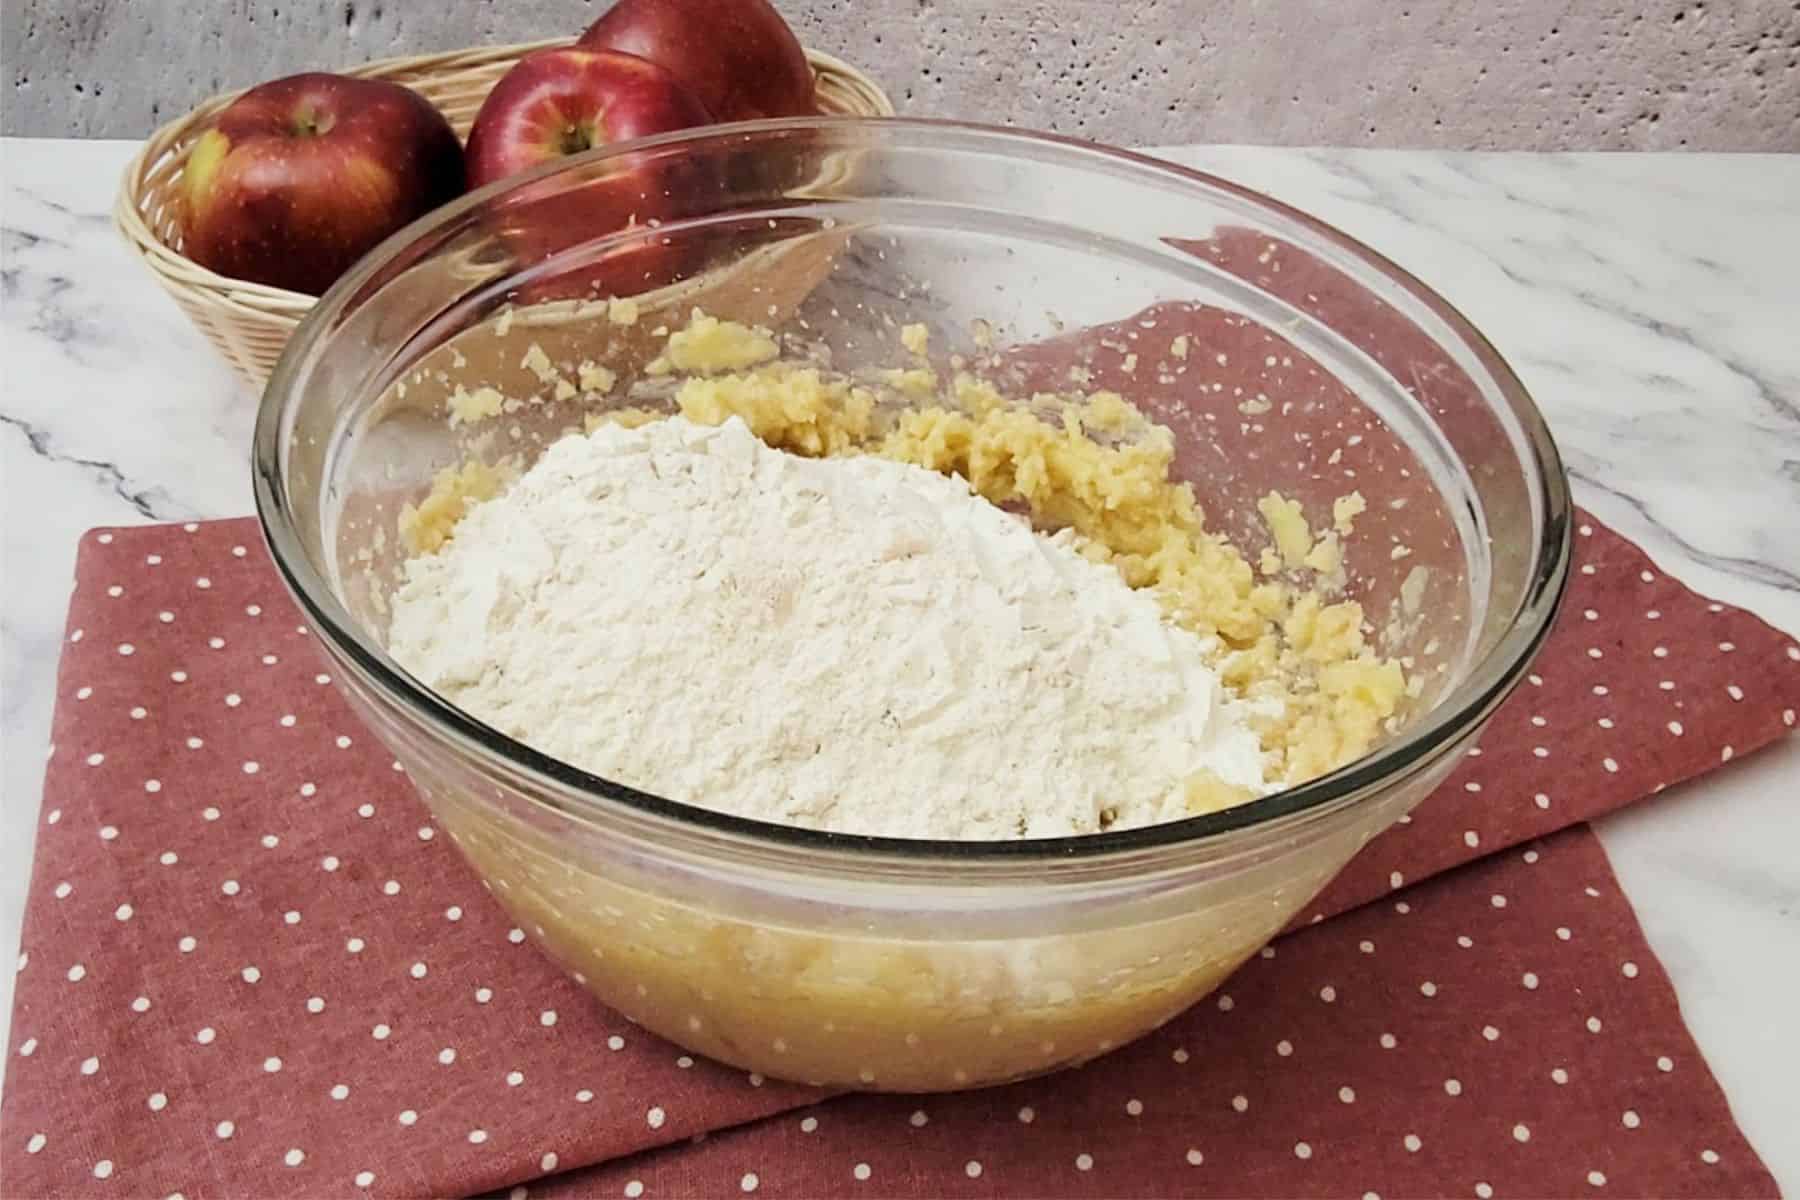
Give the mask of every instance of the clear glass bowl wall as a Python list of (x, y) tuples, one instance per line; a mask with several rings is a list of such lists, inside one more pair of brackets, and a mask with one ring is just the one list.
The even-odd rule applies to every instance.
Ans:
[[(392, 749), (440, 823), (516, 922), (599, 999), (688, 1049), (772, 1076), (847, 1088), (930, 1091), (988, 1084), (1077, 1064), (1131, 1040), (1183, 1011), (1287, 925), (1358, 849), (1429, 793), (1518, 678), (1546, 629), (1567, 572), (1569, 505), (1562, 469), (1538, 414), (1506, 366), (1454, 310), (1379, 256), (1309, 218), (1227, 183), (1148, 160), (1051, 138), (928, 122), (808, 120), (679, 135), (591, 155), (472, 196), (395, 236), (322, 301), (292, 342), (265, 395), (255, 447), (257, 500), (272, 549), (352, 704)], [(506, 419), (503, 432), (447, 426), (444, 402), (458, 384), (536, 389), (521, 361), (535, 342), (554, 360), (583, 357), (607, 311), (570, 296), (595, 289), (642, 291), (639, 329), (681, 324), (692, 307), (803, 336), (844, 369), (895, 363), (894, 322), (926, 323), (935, 355), (1012, 353), (1044, 370), (1089, 362), (1124, 331), (1166, 361), (1171, 329), (1197, 329), (1189, 362), (1218, 361), (1221, 339), (1280, 340), (1282, 352), (1235, 365), (1231, 389), (1149, 368), (1109, 382), (1177, 434), (1177, 468), (1191, 477), (1211, 525), (1252, 551), (1266, 541), (1254, 500), (1272, 489), (1302, 498), (1311, 512), (1353, 486), (1369, 501), (1368, 524), (1347, 546), (1352, 592), (1372, 614), (1395, 613), (1379, 646), (1426, 682), (1402, 732), (1370, 756), (1332, 774), (1249, 805), (1171, 825), (1053, 842), (959, 843), (866, 839), (761, 825), (646, 795), (547, 759), (448, 706), (385, 656), (386, 598), (403, 555), (394, 522), (445, 465), (535, 453), (581, 417), (548, 405)], [(670, 195), (656, 226), (599, 236), (567, 218), (569, 200), (646, 184)], [(1296, 360), (1323, 380), (1294, 412), (1282, 408)], [(1328, 454), (1353, 436), (1365, 475), (1347, 480)], [(614, 337), (610, 364), (630, 375), (643, 357)], [(1274, 410), (1249, 421), (1240, 405), (1261, 392)], [(1221, 454), (1220, 429), (1248, 439)]]

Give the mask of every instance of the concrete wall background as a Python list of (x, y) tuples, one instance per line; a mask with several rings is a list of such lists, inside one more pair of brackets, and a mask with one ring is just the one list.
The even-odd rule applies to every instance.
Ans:
[[(1678, 149), (1800, 151), (1800, 3), (1795, 0), (1114, 0), (776, 0), (806, 43), (847, 57), (877, 76), (905, 112), (1035, 126), (1121, 143), (1207, 141), (1502, 149)], [(575, 33), (607, 6), (599, 0), (0, 0), (0, 58), (7, 76), (0, 130), (11, 135), (138, 137), (212, 93), (305, 69), (330, 69), (372, 58)]]

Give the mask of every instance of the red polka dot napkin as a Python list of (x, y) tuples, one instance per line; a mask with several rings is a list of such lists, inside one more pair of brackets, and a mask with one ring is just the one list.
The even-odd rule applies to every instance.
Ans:
[(1050, 1195), (1155, 1191), (1250, 1195), (1381, 1193), (1759, 1195), (1774, 1193), (1682, 1026), (1670, 991), (1588, 833), (1553, 831), (1754, 750), (1792, 727), (1800, 700), (1800, 647), (1751, 616), (1698, 599), (1605, 529), (1584, 526), (1570, 601), (1530, 683), (1502, 711), (1481, 750), (1411, 820), (1371, 846), (1317, 906), (1330, 914), (1431, 875), (1438, 877), (1289, 938), (1156, 1036), (1079, 1072), (962, 1097), (831, 1099), (692, 1059), (601, 1008), (551, 967), (489, 901), (383, 751), (342, 705), (247, 521), (97, 532), (83, 543), (60, 682), (0, 1116), (0, 1195), (463, 1195), (517, 1185), (625, 1196), (720, 1192)]
[(1053, 1078), (951, 1097), (849, 1096), (689, 1145), (606, 1164), (531, 1188), (539, 1196), (957, 1196), (1620, 1196), (1773, 1197), (1776, 1188), (1730, 1120), (1725, 1101), (1685, 1032), (1667, 980), (1646, 947), (1594, 834), (1580, 825), (1409, 889), (1398, 905), (1371, 905), (1280, 941), (1183, 1018), (1107, 1059)]

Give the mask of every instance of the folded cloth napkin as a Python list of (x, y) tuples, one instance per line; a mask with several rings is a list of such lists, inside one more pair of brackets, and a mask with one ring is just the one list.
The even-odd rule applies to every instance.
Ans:
[[(548, 1186), (624, 1196), (723, 1189), (892, 1194), (1190, 1191), (1249, 1194), (1630, 1190), (1635, 1194), (1772, 1194), (1680, 1021), (1671, 993), (1588, 835), (1573, 832), (1451, 874), (1290, 938), (1154, 1037), (1080, 1071), (995, 1091), (917, 1101), (849, 1098), (752, 1126), (822, 1097), (688, 1057), (603, 1009), (546, 962), (488, 899), (386, 755), (342, 704), (248, 521), (97, 531), (84, 540), (74, 592), (23, 943), (0, 1128), (0, 1195), (464, 1195), (566, 1173)], [(1309, 919), (1544, 835), (1755, 750), (1793, 726), (1800, 699), (1800, 647), (1751, 616), (1695, 597), (1608, 530), (1584, 523), (1570, 600), (1531, 681), (1503, 710), (1475, 756), (1403, 826), (1366, 848)], [(745, 1125), (692, 1147), (694, 1135)]]
[(1371, 904), (1285, 939), (1245, 966), (1211, 1000), (1120, 1053), (1067, 1074), (978, 1093), (942, 1097), (848, 1096), (688, 1145), (615, 1161), (531, 1186), (532, 1196), (982, 1196), (1077, 1197), (1132, 1196), (1777, 1196), (1776, 1187), (1730, 1119), (1725, 1101), (1685, 1032), (1668, 981), (1649, 951), (1592, 830), (1582, 824), (1411, 887), (1398, 904)]

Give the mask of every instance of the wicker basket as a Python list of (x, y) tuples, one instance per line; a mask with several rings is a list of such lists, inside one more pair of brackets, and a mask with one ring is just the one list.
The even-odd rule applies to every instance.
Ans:
[[(189, 150), (212, 117), (240, 93), (216, 96), (154, 132), (125, 170), (114, 212), (115, 225), (190, 319), (244, 379), (260, 390), (296, 325), (313, 304), (316, 297), (221, 276), (182, 256), (177, 188)], [(527, 52), (570, 44), (567, 38), (377, 61), (344, 72), (351, 76), (392, 80), (415, 89), (444, 113), (459, 136), (463, 138), (491, 86)], [(829, 115), (892, 116), (894, 106), (878, 85), (854, 67), (822, 52), (807, 50), (816, 75), (819, 111)]]

